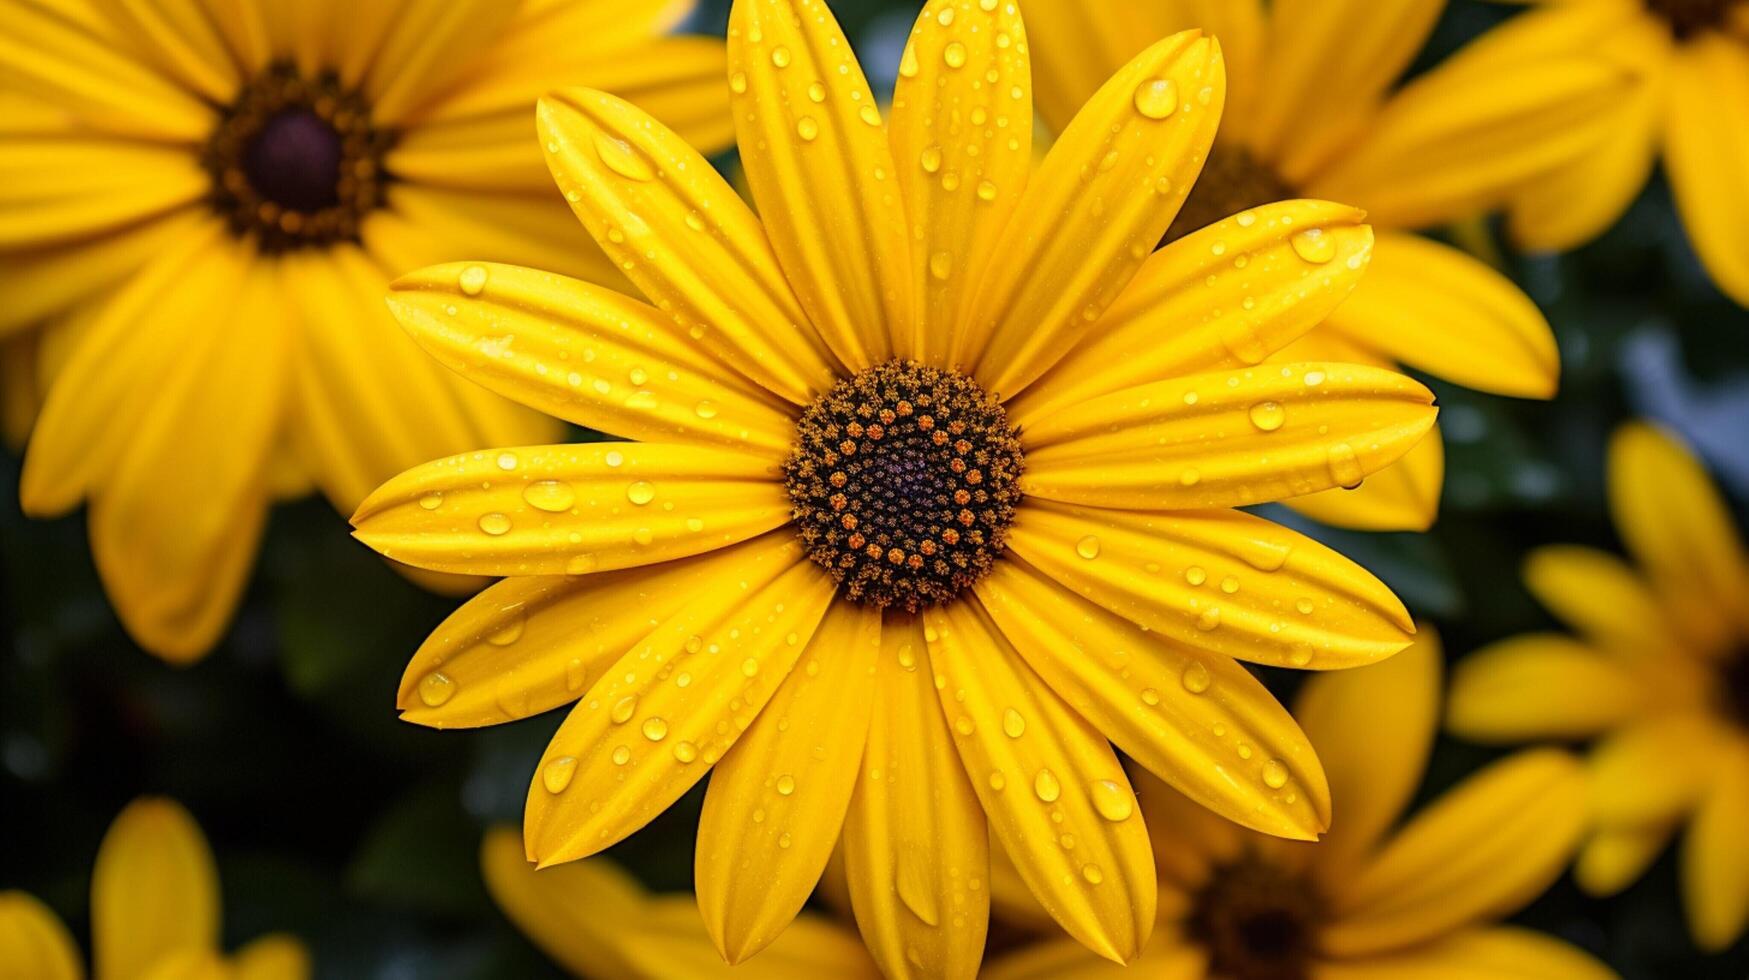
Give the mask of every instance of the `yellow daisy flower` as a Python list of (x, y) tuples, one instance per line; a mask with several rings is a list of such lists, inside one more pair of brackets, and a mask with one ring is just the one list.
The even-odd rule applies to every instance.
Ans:
[[(301, 980), (311, 975), (308, 953), (299, 941), (281, 933), (258, 938), (227, 958), (220, 950), (220, 909), (217, 874), (208, 844), (188, 812), (168, 798), (141, 798), (118, 814), (99, 848), (91, 884), (92, 975), (101, 980)], [(50, 909), (28, 893), (0, 891), (0, 980), (78, 980), (85, 975), (71, 935)]]
[(380, 480), (416, 462), (484, 443), (551, 439), (557, 427), (431, 364), (382, 313), (380, 294), (395, 273), (466, 254), (544, 264), (610, 284), (621, 281), (553, 194), (528, 123), (535, 97), (556, 81), (590, 84), (635, 97), (709, 150), (730, 137), (720, 40), (659, 36), (692, 6), (675, 0), (400, 0), (130, 4), (0, 0), (0, 283), (6, 290), (0, 337), (46, 323), (38, 363), (48, 390), (28, 448), (20, 493), (26, 511), (48, 517), (87, 503), (95, 563), (125, 625), (142, 646), (176, 662), (199, 658), (222, 631), (246, 579), (271, 497), (318, 489), (348, 511)]
[[(1394, 90), (1393, 84), (1422, 46), (1445, 4), (1443, 0), (1395, 0), (1383, 11), (1376, 0), (1300, 0), (1266, 5), (1262, 0), (1027, 0), (1041, 80), (1038, 110), (1058, 132), (1104, 77), (1154, 38), (1197, 27), (1220, 37), (1229, 62), (1229, 110), (1208, 168), (1166, 237), (1174, 239), (1248, 207), (1299, 194), (1363, 207), (1379, 233), (1366, 283), (1317, 330), (1277, 358), (1330, 359), (1384, 366), (1403, 364), (1479, 390), (1522, 397), (1550, 398), (1558, 385), (1559, 360), (1552, 331), (1536, 305), (1502, 274), (1463, 252), (1410, 232), (1496, 208), (1535, 177), (1598, 146), (1609, 130), (1598, 118), (1625, 91), (1626, 80), (1603, 62), (1574, 53), (1481, 76), (1465, 71), (1462, 56)], [(1444, 466), (1443, 445), (1436, 435), (1356, 492), (1331, 492), (1296, 500), (1292, 506), (1328, 523), (1375, 530), (1426, 528), (1437, 516)], [(1228, 341), (1236, 355), (1254, 364), (1271, 352), (1239, 334)]]
[(1436, 413), (1423, 386), (1378, 367), (1325, 363), (1246, 365), (1221, 340), (1242, 331), (1276, 347), (1310, 328), (1348, 293), (1366, 266), (1372, 235), (1355, 209), (1314, 200), (1269, 203), (1153, 253), (1199, 173), (1221, 112), (1226, 82), (1219, 45), (1194, 31), (1161, 40), (1112, 75), (1033, 171), (1028, 43), (1017, 5), (997, 0), (931, 0), (917, 20), (886, 121), (841, 30), (822, 0), (736, 0), (729, 23), (729, 80), (741, 154), (763, 223), (697, 153), (638, 108), (601, 91), (569, 89), (541, 101), (538, 128), (557, 182), (589, 230), (654, 306), (553, 274), (484, 262), (438, 266), (397, 282), (389, 305), (424, 346), (482, 384), (587, 427), (642, 441), (504, 448), (455, 456), (408, 471), (373, 493), (354, 516), (360, 539), (392, 558), (437, 571), (509, 576), (454, 613), (414, 656), (398, 698), (408, 720), (437, 727), (493, 724), (578, 702), (541, 759), (524, 814), (528, 855), (546, 865), (588, 856), (631, 834), (716, 768), (704, 805), (696, 876), (707, 927), (728, 960), (743, 960), (778, 934), (813, 890), (842, 827), (859, 925), (887, 974), (969, 976), (985, 936), (987, 834), (1006, 842), (1028, 882), (1073, 935), (1114, 960), (1133, 956), (1153, 923), (1150, 847), (1110, 741), (1198, 801), (1266, 833), (1312, 838), (1328, 824), (1325, 778), (1297, 725), (1235, 659), (1324, 670), (1375, 662), (1408, 644), (1413, 623), (1381, 582), (1317, 542), (1231, 508), (1362, 481), (1424, 437)]
[(1376, 667), (1314, 677), (1303, 689), (1294, 711), (1324, 761), (1342, 813), (1328, 836), (1314, 844), (1288, 842), (1247, 832), (1145, 777), (1138, 792), (1159, 863), (1161, 926), (1147, 950), (1128, 971), (1092, 957), (1072, 941), (1048, 941), (1000, 960), (982, 975), (988, 980), (1109, 980), (1136, 975), (1173, 980), (1402, 980), (1406, 978), (1511, 977), (1527, 980), (1611, 980), (1615, 973), (1579, 949), (1535, 931), (1495, 923), (1527, 904), (1559, 876), (1584, 831), (1585, 781), (1579, 764), (1555, 750), (1527, 751), (1478, 771), (1397, 826), (1422, 777), (1437, 726), (1441, 664), (1437, 640), (1424, 628), (1411, 649)]
[[(601, 857), (537, 871), (525, 858), (519, 833), (509, 827), (490, 830), (481, 847), (481, 867), (489, 893), (502, 911), (535, 945), (577, 977), (593, 980), (643, 980), (682, 977), (692, 980), (728, 980), (748, 973), (725, 963), (707, 932), (692, 895), (652, 896), (637, 881)], [(855, 934), (824, 917), (802, 913), (759, 959), (760, 980), (879, 979), (880, 973)]]
[(1547, 3), (1506, 23), (1470, 54), (1470, 67), (1489, 72), (1591, 51), (1610, 58), (1634, 72), (1634, 87), (1602, 112), (1612, 134), (1605, 143), (1528, 184), (1513, 196), (1510, 227), (1519, 242), (1532, 249), (1561, 250), (1581, 245), (1614, 224), (1643, 187), (1660, 155), (1690, 242), (1717, 287), (1739, 304), (1749, 306), (1749, 85), (1749, 4), (1739, 0), (1567, 0)]
[(1580, 885), (1595, 894), (1613, 894), (1637, 879), (1686, 821), (1680, 869), (1691, 932), (1701, 947), (1714, 952), (1736, 941), (1749, 921), (1749, 854), (1742, 845), (1743, 828), (1749, 825), (1749, 562), (1725, 504), (1694, 457), (1673, 438), (1646, 424), (1630, 424), (1619, 431), (1610, 446), (1608, 484), (1616, 526), (1639, 568), (1592, 548), (1556, 545), (1534, 551), (1525, 566), (1525, 580), (1539, 600), (1580, 635), (1530, 634), (1506, 639), (1465, 659), (1455, 670), (1446, 725), (1458, 735), (1487, 742), (1597, 739), (1590, 758), (1593, 829), (1575, 871)]

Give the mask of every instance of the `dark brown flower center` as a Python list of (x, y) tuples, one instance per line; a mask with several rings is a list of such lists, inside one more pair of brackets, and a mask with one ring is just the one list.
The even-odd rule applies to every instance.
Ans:
[(1667, 21), (1677, 37), (1684, 38), (1699, 31), (1721, 25), (1725, 19), (1733, 0), (1646, 0), (1646, 5), (1651, 12)]
[(1001, 552), (1020, 497), (1017, 482), (1025, 464), (1019, 441), (1001, 406), (974, 381), (956, 372), (891, 360), (843, 380), (806, 410), (798, 422), (796, 444), (785, 466), (796, 526), (811, 558), (831, 574), (848, 598), (882, 608), (894, 606), (911, 612), (950, 600), (986, 574)]
[(1203, 945), (1210, 957), (1209, 974), (1226, 980), (1306, 980), (1316, 948), (1316, 930), (1320, 920), (1318, 897), (1304, 878), (1250, 855), (1218, 869), (1195, 896), (1187, 927), (1189, 937)]
[(225, 109), (201, 156), (213, 181), (212, 204), (239, 236), (254, 235), (265, 250), (272, 251), (356, 239), (361, 218), (382, 203), (384, 182), (383, 155), (392, 143), (393, 134), (372, 125), (368, 106), (359, 94), (343, 87), (331, 73), (308, 80), (289, 64), (278, 64), (244, 85), (233, 104)]
[(1253, 158), (1246, 150), (1216, 146), (1210, 153), (1206, 164), (1179, 213), (1159, 244), (1168, 244), (1222, 219), (1252, 208), (1297, 196), (1293, 189), (1276, 175), (1273, 170)]

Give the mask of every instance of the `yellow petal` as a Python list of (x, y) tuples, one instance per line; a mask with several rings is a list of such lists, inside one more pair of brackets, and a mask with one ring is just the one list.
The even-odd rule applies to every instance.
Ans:
[(1352, 202), (1367, 209), (1371, 220), (1382, 226), (1416, 227), (1448, 220), (1501, 204), (1519, 191), (1527, 180), (1587, 153), (1609, 134), (1611, 115), (1606, 111), (1626, 94), (1632, 82), (1626, 72), (1588, 55), (1569, 55), (1506, 65), (1487, 73), (1435, 70), (1419, 77), (1391, 99), (1368, 127), (1366, 139), (1303, 184), (1311, 196)]
[(833, 582), (793, 544), (746, 562), (739, 603), (725, 606), (721, 596), (700, 597), (623, 655), (592, 687), (556, 732), (530, 785), (523, 830), (529, 855), (545, 865), (585, 857), (618, 842), (662, 812), (706, 774), (754, 720), (797, 662), (833, 599)]
[(859, 778), (843, 828), (846, 865), (856, 919), (870, 952), (890, 980), (969, 980), (978, 973), (988, 922), (988, 834), (984, 813), (952, 744), (952, 736), (933, 689), (922, 624), (908, 617), (888, 616), (883, 624), (881, 652), (874, 681), (875, 703)]
[(1681, 47), (1671, 72), (1668, 115), (1664, 135), (1664, 157), (1679, 212), (1694, 248), (1718, 287), (1740, 304), (1749, 306), (1749, 178), (1749, 134), (1740, 126), (1716, 124), (1719, 118), (1740, 118), (1749, 108), (1749, 56), (1740, 40), (1713, 33), (1705, 33)]
[(177, 247), (200, 235), (196, 229), (206, 226), (217, 228), (218, 222), (198, 209), (180, 209), (164, 217), (108, 234), (94, 241), (80, 241), (0, 255), (0, 277), (8, 284), (10, 300), (0, 311), (0, 336), (37, 326), (47, 317), (62, 314), (77, 304), (94, 305), (122, 289), (121, 281), (152, 260), (176, 251)]
[(1364, 283), (1330, 317), (1327, 327), (1415, 369), (1479, 390), (1522, 397), (1552, 398), (1558, 384), (1560, 361), (1552, 330), (1538, 307), (1501, 273), (1455, 248), (1409, 233), (1381, 233)]
[(0, 229), (0, 249), (40, 248), (125, 231), (128, 226), (157, 217), (200, 200), (211, 191), (211, 179), (185, 148), (111, 139), (76, 140), (57, 136), (46, 138), (9, 137), (0, 147), (0, 205), (7, 217)]
[(1704, 951), (1721, 952), (1741, 936), (1749, 919), (1749, 859), (1741, 845), (1742, 828), (1749, 825), (1749, 746), (1740, 739), (1725, 748), (1714, 783), (1702, 801), (1683, 843), (1681, 868), (1684, 899), (1694, 940)]
[(237, 289), (237, 258), (221, 223), (215, 220), (203, 224), (165, 250), (107, 300), (74, 339), (73, 352), (56, 371), (29, 446), (20, 483), (20, 504), (27, 514), (50, 517), (74, 508), (99, 479), (113, 476), (118, 455), (127, 447), (128, 428), (113, 424), (117, 418), (138, 418), (150, 396), (158, 391), (182, 351), (187, 330), (210, 324), (214, 309), (223, 309)]
[(1036, 942), (996, 959), (981, 976), (983, 980), (1129, 980), (1141, 975), (1153, 980), (1204, 980), (1208, 975), (1207, 957), (1200, 948), (1180, 940), (1169, 942), (1162, 936), (1149, 946), (1137, 961), (1126, 965), (1098, 958), (1074, 941), (1054, 940)]
[(1150, 843), (1128, 779), (1105, 737), (1042, 683), (979, 605), (962, 601), (927, 610), (925, 617), (930, 659), (943, 712), (954, 729), (954, 742), (992, 828), (1035, 896), (1069, 934), (1108, 959), (1123, 963), (1135, 958), (1152, 931), (1157, 893)]
[(699, 907), (716, 947), (730, 963), (741, 963), (770, 944), (787, 927), (813, 891), (838, 840), (862, 757), (874, 697), (870, 683), (880, 646), (880, 612), (870, 607), (839, 601), (826, 615), (798, 666), (713, 773), (703, 807), (695, 853), (695, 877)]
[(809, 318), (845, 367), (858, 370), (891, 357), (891, 338), (913, 336), (915, 315), (904, 204), (876, 101), (851, 48), (824, 0), (738, 0), (731, 7), (728, 48), (735, 121), (745, 172), (777, 255)]
[(1677, 829), (1674, 822), (1641, 827), (1599, 828), (1592, 832), (1584, 844), (1574, 866), (1574, 880), (1586, 894), (1602, 897), (1614, 895), (1638, 879), (1669, 842)]
[(1030, 502), (1018, 514), (1009, 542), (1014, 552), (1049, 578), (1171, 641), (1231, 657), (1270, 665), (1333, 670), (1366, 664), (1388, 656), (1408, 646), (1414, 628), (1406, 610), (1381, 582), (1352, 562), (1310, 538), (1251, 515), (1233, 511), (1167, 513), (1112, 510)]
[(84, 976), (78, 952), (68, 931), (52, 911), (31, 895), (20, 891), (0, 891), (0, 980), (79, 980)]
[[(393, 11), (374, 50), (369, 51), (360, 87), (370, 101), (374, 121), (391, 126), (405, 123), (420, 105), (438, 94), (470, 65), (471, 56), (503, 33), (516, 13), (516, 5), (488, 0), (406, 0)], [(366, 53), (353, 46), (351, 61)], [(349, 32), (341, 30), (337, 32), (343, 38)]]
[(1610, 445), (1608, 483), (1611, 508), (1618, 531), (1658, 591), (1674, 627), (1706, 650), (1721, 652), (1731, 643), (1733, 618), (1741, 626), (1749, 622), (1749, 560), (1725, 503), (1700, 463), (1679, 441), (1651, 425), (1635, 422), (1618, 430)]
[(802, 405), (833, 384), (832, 356), (810, 326), (758, 219), (698, 153), (639, 110), (609, 95), (576, 88), (542, 100), (536, 116), (556, 181), (592, 235), (639, 288), (687, 330), (689, 335), (748, 377)]
[(1446, 721), (1447, 728), (1463, 738), (1493, 743), (1512, 743), (1542, 739), (1579, 739), (1597, 734), (1632, 719), (1645, 701), (1638, 676), (1593, 648), (1556, 634), (1529, 634), (1502, 640), (1462, 659), (1453, 670)]
[(219, 940), (219, 887), (211, 851), (191, 816), (179, 804), (164, 798), (142, 798), (132, 803), (115, 819), (100, 845), (92, 878), (91, 908), (94, 973), (98, 980), (134, 980), (169, 955), (182, 951), (215, 951)]
[(147, 58), (168, 76), (214, 103), (225, 104), (233, 99), (241, 79), (239, 69), (215, 23), (207, 16), (210, 4), (194, 0), (114, 0), (97, 5), (111, 18), (116, 30), (133, 41)]
[(1126, 508), (1210, 508), (1255, 504), (1361, 482), (1366, 476), (1397, 460), (1431, 429), (1436, 414), (1431, 391), (1402, 374), (1360, 365), (1319, 362), (1258, 367), (1143, 384), (1058, 411), (1023, 432), (1028, 468), (1020, 484), (1027, 494), (1045, 499)]
[(782, 531), (701, 555), (629, 569), (578, 576), (518, 576), (492, 585), (451, 614), (422, 644), (403, 673), (397, 700), (403, 720), (436, 728), (489, 726), (533, 715), (579, 699), (620, 657), (688, 603), (702, 597), (716, 597), (720, 603), (733, 603), (748, 563), (759, 564), (794, 551), (792, 536)]
[(1163, 918), (1172, 913), (1167, 892), (1175, 891), (1182, 895), (1193, 894), (1206, 885), (1214, 868), (1235, 861), (1244, 850), (1254, 848), (1266, 839), (1251, 833), (1163, 783), (1146, 771), (1137, 774), (1134, 784), (1154, 847), (1161, 882)]
[(954, 334), (993, 255), (994, 245), (1025, 188), (1033, 158), (1031, 83), (1027, 36), (1016, 4), (989, 5), (971, 0), (931, 0), (919, 15), (902, 58), (891, 117), (892, 153), (910, 227), (915, 229), (910, 256), (913, 291), (920, 306), (912, 334), (892, 337), (897, 355), (932, 364), (945, 363)]
[(299, 940), (288, 935), (276, 934), (256, 939), (237, 951), (231, 962), (231, 975), (234, 980), (305, 980), (313, 974), (310, 953)]
[(725, 962), (705, 934), (696, 903), (690, 894), (654, 897), (645, 908), (648, 926), (631, 930), (619, 940), (626, 957), (634, 964), (637, 979), (674, 976), (704, 980), (739, 980), (750, 975), (777, 980), (815, 980), (824, 976), (849, 980), (880, 980), (880, 973), (853, 932), (824, 917), (804, 913), (758, 957), (757, 965), (735, 966)]
[(1593, 750), (1589, 761), (1590, 805), (1597, 820), (1612, 826), (1641, 826), (1671, 820), (1687, 812), (1705, 795), (1708, 785), (1722, 769), (1718, 753), (1705, 750), (1728, 736), (1715, 721), (1698, 714), (1678, 714), (1639, 722), (1613, 733)]
[(997, 245), (996, 254), (954, 348), (951, 364), (976, 367), (977, 380), (1005, 398), (1019, 392), (1077, 344), (1135, 275), (1173, 219), (1201, 169), (1219, 120), (1225, 91), (1224, 67), (1217, 42), (1188, 30), (1154, 44), (1110, 77), (1062, 134), (1029, 183)]
[(1314, 858), (1320, 877), (1335, 882), (1353, 874), (1397, 820), (1421, 783), (1438, 725), (1441, 664), (1440, 641), (1430, 628), (1422, 627), (1411, 647), (1383, 662), (1354, 670), (1319, 674), (1309, 680), (1296, 699), (1294, 711), (1327, 771), (1336, 808), (1329, 833), (1318, 845)]
[(1361, 486), (1351, 489), (1339, 487), (1284, 501), (1287, 506), (1320, 522), (1337, 527), (1376, 531), (1426, 531), (1438, 518), (1445, 465), (1443, 434), (1437, 426), (1431, 432), (1394, 463), (1369, 476)]
[(536, 409), (586, 427), (636, 440), (723, 446), (755, 450), (781, 460), (794, 442), (794, 422), (784, 402), (706, 355), (660, 311), (612, 291), (567, 278), (513, 266), (459, 263), (428, 268), (396, 281), (388, 306), (425, 349), (466, 377)]
[(232, 980), (232, 972), (217, 949), (184, 949), (172, 953), (154, 962), (150, 968), (138, 975), (143, 980)]
[(1032, 35), (1038, 113), (1053, 132), (1060, 133), (1112, 73), (1158, 39), (1193, 28), (1219, 40), (1227, 63), (1228, 92), (1221, 134), (1223, 140), (1242, 139), (1251, 118), (1256, 86), (1262, 67), (1262, 45), (1265, 25), (1261, 0), (1163, 0), (1142, 4), (1104, 4), (1091, 8), (1076, 0), (1030, 0), (1025, 9)]
[[(93, 487), (90, 522), (93, 556), (109, 595), (130, 634), (145, 648), (176, 663), (191, 661), (208, 651), (229, 619), (251, 566), (267, 503), (266, 459), (278, 447), (286, 395), (291, 333), (275, 266), (237, 254), (227, 261), (233, 285), (205, 298), (173, 346), (161, 332), (153, 341), (174, 348), (172, 362), (162, 374), (136, 380), (149, 391), (141, 393), (114, 462)], [(173, 312), (161, 309), (143, 329), (173, 329), (162, 324)]]
[(1083, 718), (1143, 767), (1200, 804), (1259, 832), (1302, 839), (1313, 839), (1328, 824), (1329, 796), (1322, 769), (1301, 729), (1262, 684), (1229, 658), (1170, 642), (1166, 635), (1143, 630), (1017, 561), (1003, 561), (978, 587), (978, 596), (1003, 634), (1039, 676)]
[(1506, 978), (1542, 980), (1618, 980), (1615, 972), (1580, 948), (1554, 937), (1516, 926), (1492, 926), (1461, 931), (1410, 950), (1318, 964), (1312, 975), (1319, 980), (1502, 980)]
[(1265, 61), (1263, 85), (1265, 94), (1259, 101), (1253, 143), (1261, 156), (1276, 158), (1301, 147), (1295, 144), (1320, 143), (1372, 111), (1424, 44), (1445, 5), (1442, 0), (1404, 0), (1383, 6), (1364, 0), (1274, 0), (1268, 18), (1269, 57)]
[(1157, 379), (1257, 363), (1314, 327), (1351, 294), (1368, 264), (1373, 238), (1360, 210), (1320, 201), (1289, 201), (1265, 205), (1225, 219), (1155, 251), (1086, 338), (1007, 406), (1022, 428), (1086, 400)]
[(1630, 659), (1657, 657), (1672, 646), (1671, 627), (1651, 588), (1632, 568), (1615, 555), (1592, 548), (1572, 545), (1552, 545), (1535, 549), (1524, 561), (1525, 584), (1545, 607), (1598, 645)]
[(606, 980), (629, 980), (637, 975), (620, 948), (620, 938), (644, 924), (640, 921), (647, 897), (632, 877), (605, 859), (586, 860), (537, 871), (524, 855), (517, 831), (501, 826), (490, 830), (482, 841), (480, 858), (482, 877), (496, 905), (534, 944), (577, 976), (600, 976)]
[(493, 450), (457, 455), (409, 470), (385, 484), (362, 503), (353, 518), (357, 537), (389, 558), (438, 571), (501, 575), (579, 574), (648, 564), (698, 554), (757, 535), (788, 522), (791, 505), (771, 461), (721, 449), (637, 443), (596, 443)]
[(1558, 876), (1576, 849), (1585, 824), (1584, 777), (1573, 758), (1554, 750), (1528, 751), (1494, 764), (1465, 780), (1409, 821), (1358, 874), (1345, 881), (1334, 897), (1336, 921), (1321, 934), (1325, 952), (1345, 958), (1399, 948), (1475, 923), (1510, 914), (1540, 894)]
[(207, 138), (215, 118), (212, 109), (197, 95), (127, 54), (128, 45), (117, 44), (83, 25), (70, 14), (39, 4), (8, 4), (6, 32), (0, 33), (0, 73), (9, 87), (67, 109), (85, 123), (106, 132), (149, 139), (199, 144)]
[(473, 188), (452, 188), (398, 181), (387, 186), (387, 205), (367, 216), (361, 226), (361, 239), (366, 251), (388, 272), (378, 283), (378, 297), (392, 277), (437, 263), (462, 259), (502, 262), (535, 268), (623, 288), (623, 278), (572, 215), (549, 198), (550, 179), (537, 194), (488, 192)]

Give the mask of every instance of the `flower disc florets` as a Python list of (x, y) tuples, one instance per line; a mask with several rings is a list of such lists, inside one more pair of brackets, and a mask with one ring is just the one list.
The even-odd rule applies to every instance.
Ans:
[(368, 106), (359, 94), (343, 87), (332, 73), (306, 79), (291, 65), (278, 64), (243, 85), (232, 105), (224, 110), (202, 153), (202, 163), (212, 178), (212, 204), (239, 236), (253, 235), (267, 252), (357, 238), (362, 217), (383, 203), (383, 157), (393, 141), (391, 132), (373, 127)]
[(1258, 859), (1247, 857), (1217, 869), (1196, 896), (1186, 932), (1210, 952), (1210, 974), (1237, 980), (1302, 980), (1309, 976), (1315, 952), (1319, 902), (1303, 878)]
[(883, 608), (892, 606), (912, 612), (950, 600), (986, 574), (1001, 553), (1021, 495), (1017, 483), (1025, 464), (1019, 441), (1001, 406), (973, 380), (957, 372), (892, 360), (843, 380), (806, 410), (797, 424), (796, 444), (785, 466), (795, 522), (810, 557), (834, 577), (848, 598)]

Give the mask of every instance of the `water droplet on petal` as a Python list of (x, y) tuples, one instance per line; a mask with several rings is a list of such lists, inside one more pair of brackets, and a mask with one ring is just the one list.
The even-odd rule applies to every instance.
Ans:
[(1134, 811), (1135, 803), (1133, 794), (1129, 787), (1113, 780), (1098, 780), (1091, 785), (1090, 792), (1096, 811), (1105, 819), (1112, 822), (1121, 822), (1129, 818)]
[(811, 142), (818, 137), (820, 130), (817, 121), (811, 117), (805, 116), (799, 119), (796, 124), (797, 134), (804, 142)]
[(777, 791), (780, 795), (787, 796), (794, 794), (796, 786), (796, 780), (792, 775), (784, 774), (777, 779), (776, 784)]
[(518, 615), (497, 631), (487, 636), (486, 641), (490, 645), (502, 647), (512, 645), (522, 636), (526, 623), (526, 617)]
[(489, 535), (497, 536), (505, 534), (511, 529), (511, 520), (505, 515), (496, 511), (482, 515), (478, 520), (478, 525), (483, 532)]
[(1085, 535), (1076, 542), (1076, 552), (1081, 558), (1089, 560), (1096, 559), (1100, 555), (1101, 543), (1098, 537), (1093, 535)]
[(434, 510), (442, 505), (443, 495), (439, 492), (433, 492), (424, 495), (419, 498), (419, 506), (426, 510)]
[(780, 46), (773, 49), (770, 56), (772, 64), (779, 68), (785, 68), (790, 64), (792, 60), (790, 51), (785, 47)]
[(1263, 401), (1252, 405), (1249, 410), (1249, 418), (1253, 425), (1262, 432), (1273, 432), (1281, 428), (1285, 420), (1285, 410), (1279, 402), (1273, 401)]
[(478, 265), (469, 265), (462, 270), (458, 277), (458, 283), (463, 293), (469, 296), (478, 296), (483, 290), (488, 277), (488, 272), (485, 267)]
[(1014, 708), (1010, 708), (1005, 711), (1002, 725), (1004, 733), (1011, 738), (1019, 738), (1024, 734), (1026, 725), (1024, 717)]
[(519, 460), (515, 453), (506, 451), (499, 454), (496, 460), (496, 464), (501, 470), (510, 471), (515, 470), (519, 463)]
[(1082, 877), (1090, 884), (1099, 885), (1103, 880), (1103, 872), (1097, 865), (1089, 863), (1082, 868)]
[(1296, 254), (1305, 261), (1316, 264), (1323, 264), (1332, 260), (1336, 253), (1336, 241), (1321, 228), (1312, 228), (1294, 234), (1290, 239), (1290, 243)]
[(967, 50), (962, 43), (955, 41), (946, 45), (943, 51), (944, 62), (951, 68), (957, 69), (963, 67), (967, 59)]
[(595, 147), (598, 157), (607, 168), (625, 178), (636, 181), (647, 181), (653, 179), (654, 171), (643, 155), (628, 143), (604, 133), (598, 133), (595, 138)]
[(937, 251), (930, 257), (929, 268), (932, 276), (939, 280), (945, 280), (950, 277), (952, 268), (952, 255), (946, 251)]
[(610, 712), (610, 718), (616, 724), (623, 724), (629, 721), (635, 712), (638, 698), (634, 695), (628, 695), (616, 702)]
[(655, 498), (655, 487), (647, 481), (638, 481), (629, 485), (626, 492), (627, 497), (632, 503), (640, 506), (649, 504)]
[(1172, 80), (1155, 78), (1144, 81), (1136, 89), (1133, 97), (1136, 110), (1148, 119), (1165, 119), (1177, 109), (1178, 103), (1177, 85)]
[(441, 672), (434, 671), (425, 675), (421, 680), (418, 687), (421, 701), (428, 707), (438, 707), (444, 704), (453, 696), (456, 686), (452, 680)]
[(1328, 467), (1334, 482), (1339, 486), (1350, 489), (1358, 487), (1364, 479), (1364, 473), (1352, 447), (1346, 443), (1338, 443), (1327, 450)]
[(654, 742), (660, 741), (665, 738), (668, 732), (668, 724), (663, 718), (653, 716), (645, 720), (641, 729), (646, 738)]
[(631, 753), (629, 747), (622, 745), (616, 747), (611, 754), (611, 758), (614, 764), (621, 766), (625, 765), (629, 762)]
[(673, 749), (674, 758), (679, 762), (684, 764), (694, 762), (698, 755), (698, 750), (692, 742), (682, 740), (676, 743)]
[(531, 506), (543, 511), (561, 513), (569, 510), (575, 504), (575, 490), (568, 482), (553, 480), (543, 480), (528, 484), (523, 491), (524, 500)]
[(545, 789), (552, 794), (558, 794), (564, 791), (571, 783), (577, 763), (576, 757), (564, 756), (553, 759), (542, 769), (542, 781)]
[(1267, 786), (1273, 789), (1283, 788), (1288, 779), (1288, 771), (1286, 767), (1280, 760), (1272, 758), (1265, 763), (1262, 770), (1262, 779)]
[(1035, 793), (1040, 800), (1046, 803), (1053, 803), (1059, 798), (1061, 790), (1060, 784), (1056, 776), (1048, 769), (1041, 769), (1036, 776), (1034, 785)]
[(1211, 676), (1206, 666), (1199, 661), (1192, 661), (1184, 668), (1181, 678), (1183, 687), (1192, 694), (1201, 694), (1208, 690), (1211, 684)]

